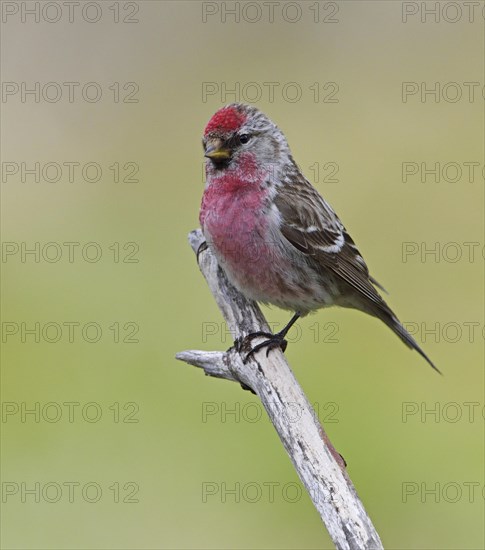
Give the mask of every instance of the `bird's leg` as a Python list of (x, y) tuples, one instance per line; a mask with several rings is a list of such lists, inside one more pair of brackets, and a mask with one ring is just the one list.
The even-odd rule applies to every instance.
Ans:
[(267, 340), (255, 346), (245, 357), (244, 361), (248, 360), (250, 356), (265, 347), (267, 348), (266, 355), (267, 357), (270, 350), (280, 346), (283, 352), (286, 350), (287, 344), (285, 337), (290, 329), (302, 314), (300, 312), (296, 312), (286, 326), (282, 330), (275, 334), (267, 333), (269, 332), (260, 331), (247, 335), (242, 341), (238, 343), (239, 350), (241, 350), (247, 345), (256, 337), (267, 337)]

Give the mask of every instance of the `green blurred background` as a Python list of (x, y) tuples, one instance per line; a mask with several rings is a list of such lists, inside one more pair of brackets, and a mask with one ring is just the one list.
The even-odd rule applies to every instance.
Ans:
[[(21, 13), (21, 3), (3, 2), (1, 75), (4, 85), (2, 105), (2, 428), (2, 548), (31, 548), (332, 548), (332, 543), (304, 491), (279, 440), (255, 398), (235, 384), (204, 377), (202, 372), (174, 360), (175, 352), (185, 349), (226, 349), (231, 342), (185, 237), (198, 223), (198, 210), (203, 189), (201, 133), (212, 113), (224, 103), (252, 100), (284, 130), (300, 167), (341, 216), (376, 277), (390, 292), (389, 302), (443, 372), (441, 378), (379, 322), (352, 311), (326, 310), (302, 320), (286, 355), (334, 443), (347, 460), (349, 473), (387, 549), (484, 548), (484, 293), (484, 181), (484, 20), (478, 8), (472, 15), (444, 7), (436, 17), (422, 12), (436, 3), (366, 2), (274, 2), (273, 23), (267, 6), (226, 2), (240, 17), (223, 13), (224, 3), (183, 1), (103, 2), (79, 5), (71, 23), (65, 6), (57, 23), (58, 8), (40, 2), (39, 20)], [(71, 183), (65, 166), (58, 182), (50, 163), (99, 163), (103, 175), (77, 170)], [(103, 94), (99, 101), (87, 102), (80, 93), (87, 82), (96, 82)], [(89, 242), (99, 243), (100, 260), (87, 262), (80, 251)], [(285, 323), (289, 314), (276, 309), (264, 309), (270, 322)], [(40, 162), (40, 182), (20, 170)], [(63, 92), (59, 101), (51, 102), (57, 88), (42, 89), (47, 82), (57, 82)], [(41, 96), (21, 95), (22, 83), (32, 89), (39, 82)], [(21, 255), (22, 247), (32, 248), (40, 242), (40, 257)], [(421, 163), (441, 170), (436, 178), (421, 171)], [(21, 328), (34, 328), (39, 323), (39, 343)], [(419, 95), (440, 82), (439, 96)], [(70, 262), (65, 242), (79, 243)], [(403, 181), (403, 164), (419, 171)], [(65, 82), (77, 83), (70, 103)], [(70, 343), (67, 322), (77, 323)], [(466, 162), (478, 164), (470, 179)], [(412, 92), (402, 101), (403, 81)], [(120, 183), (114, 179), (115, 163), (120, 165)], [(271, 98), (267, 82), (278, 83)], [(420, 253), (437, 246), (438, 255)], [(138, 173), (124, 181), (134, 166)], [(51, 261), (61, 247), (60, 261)]]

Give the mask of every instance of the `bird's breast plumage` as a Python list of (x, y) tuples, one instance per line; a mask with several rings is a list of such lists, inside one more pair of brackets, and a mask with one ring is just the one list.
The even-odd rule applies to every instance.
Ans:
[(269, 220), (264, 214), (268, 196), (268, 189), (256, 184), (244, 184), (236, 182), (233, 177), (229, 175), (209, 183), (203, 197), (200, 218), (201, 226), (209, 244), (214, 251), (221, 265), (233, 282), (242, 287), (249, 285), (258, 278), (259, 264), (266, 261), (271, 252), (267, 237)]
[[(247, 297), (257, 301), (274, 304), (286, 309), (306, 312), (331, 302), (331, 296), (312, 269), (307, 268), (295, 257), (301, 254), (298, 250), (292, 249), (293, 256), (288, 254), (288, 244), (281, 235), (279, 213), (274, 204), (271, 186), (265, 185), (264, 178), (256, 184), (237, 185), (227, 174), (221, 178), (213, 180), (210, 178), (203, 197), (200, 216), (200, 223), (208, 243), (231, 282)], [(294, 262), (295, 270), (288, 270), (289, 264)]]

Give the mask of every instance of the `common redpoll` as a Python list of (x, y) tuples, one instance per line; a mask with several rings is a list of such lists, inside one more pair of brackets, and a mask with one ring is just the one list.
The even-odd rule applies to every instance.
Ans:
[(234, 103), (217, 111), (206, 126), (203, 139), (206, 162), (206, 185), (200, 211), (200, 223), (207, 242), (231, 283), (247, 298), (294, 311), (294, 316), (285, 328), (253, 348), (252, 353), (266, 346), (268, 351), (275, 346), (286, 347), (285, 335), (296, 320), (314, 310), (334, 305), (354, 308), (379, 318), (395, 332), (407, 346), (418, 351), (434, 369), (438, 370), (397, 318), (374, 287), (384, 290), (370, 274), (365, 262), (345, 228), (333, 210), (303, 175), (293, 158), (284, 135), (274, 123), (255, 107)]

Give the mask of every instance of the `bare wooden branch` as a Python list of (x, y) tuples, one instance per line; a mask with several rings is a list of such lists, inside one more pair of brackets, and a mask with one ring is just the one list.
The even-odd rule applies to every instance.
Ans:
[[(283, 353), (278, 349), (272, 350), (267, 358), (265, 348), (254, 354), (246, 364), (243, 360), (248, 352), (231, 347), (227, 352), (184, 351), (176, 355), (178, 359), (201, 368), (209, 375), (238, 382), (254, 391), (261, 400), (301, 480), (305, 486), (337, 549), (347, 550), (382, 549), (382, 543), (347, 474), (344, 461), (331, 444), (306, 397), (291, 371)], [(260, 308), (253, 302), (249, 301), (230, 284), (210, 250), (204, 244), (204, 237), (199, 229), (190, 233), (189, 241), (198, 258), (199, 266), (235, 339), (241, 339), (248, 334), (260, 331), (270, 331)], [(253, 339), (252, 346), (265, 339)]]

